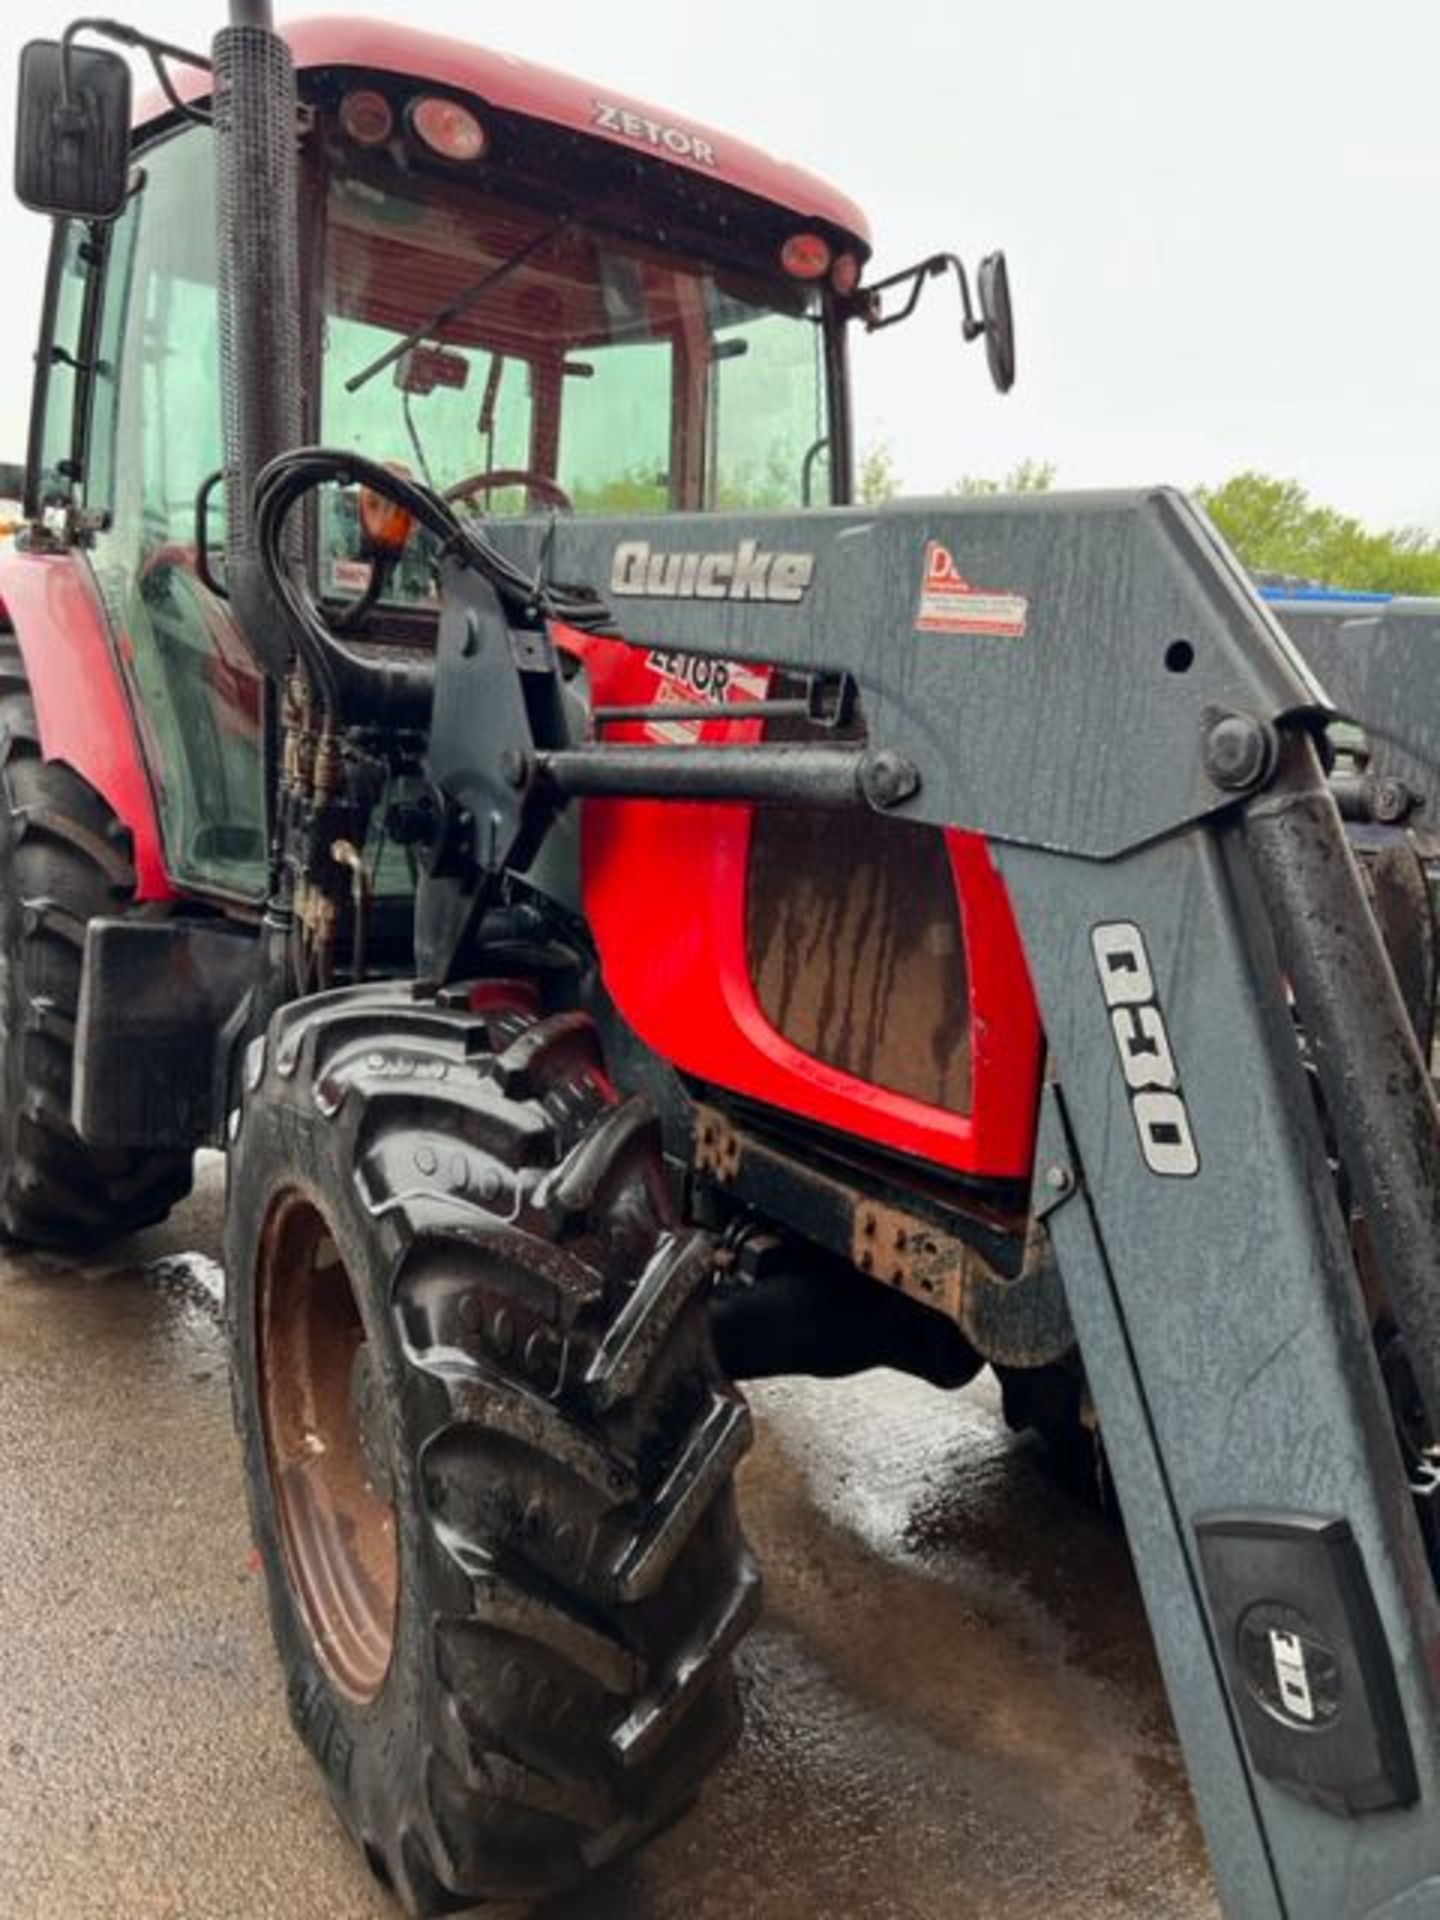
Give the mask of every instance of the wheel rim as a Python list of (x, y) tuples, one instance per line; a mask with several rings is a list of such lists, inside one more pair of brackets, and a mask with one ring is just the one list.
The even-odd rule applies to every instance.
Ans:
[(306, 1196), (292, 1190), (274, 1203), (262, 1238), (258, 1295), (258, 1343), (260, 1402), (267, 1458), (290, 1580), (320, 1661), (343, 1692), (362, 1702), (375, 1698), (388, 1672), (395, 1635), (399, 1581), (395, 1510), (388, 1491), (388, 1441), (376, 1392), (371, 1352), (349, 1275), (321, 1213)]

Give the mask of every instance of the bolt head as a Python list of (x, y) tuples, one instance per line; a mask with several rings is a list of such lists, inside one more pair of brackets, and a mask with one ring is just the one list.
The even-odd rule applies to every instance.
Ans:
[(1372, 802), (1375, 819), (1380, 823), (1395, 824), (1404, 820), (1410, 810), (1410, 793), (1404, 782), (1391, 778), (1384, 778), (1376, 783)]
[(911, 763), (893, 752), (882, 750), (867, 757), (861, 776), (865, 796), (873, 807), (884, 810), (897, 805), (916, 794), (920, 784), (918, 773)]
[(1205, 739), (1203, 756), (1206, 773), (1215, 784), (1228, 791), (1245, 791), (1257, 785), (1269, 770), (1272, 758), (1272, 739), (1267, 729), (1250, 714), (1228, 712), (1212, 722)]

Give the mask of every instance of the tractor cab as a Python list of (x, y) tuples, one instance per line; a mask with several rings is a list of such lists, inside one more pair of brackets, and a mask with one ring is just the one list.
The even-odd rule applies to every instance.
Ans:
[[(300, 324), (291, 444), (340, 448), (407, 475), (487, 527), (534, 514), (560, 521), (837, 508), (852, 498), (849, 336), (903, 322), (933, 280), (955, 277), (963, 339), (984, 339), (995, 385), (1014, 379), (1013, 341), (1003, 260), (982, 262), (978, 318), (964, 267), (949, 253), (867, 285), (870, 238), (862, 212), (827, 184), (717, 133), (468, 45), (368, 22), (325, 20), (286, 29), (300, 96), (298, 271), (290, 292)], [(1014, 1177), (1025, 1167), (1038, 1074), (1039, 1036), (1014, 927), (983, 842), (861, 815), (838, 846), (825, 815), (733, 807), (611, 806), (597, 797), (551, 843), (540, 885), (596, 926), (608, 988), (628, 1022), (694, 1074), (957, 1170)], [(36, 401), (29, 506), (38, 537), (85, 549), (143, 738), (167, 884), (253, 914), (269, 881), (263, 632), (227, 573), (242, 482), (226, 470), (257, 400), (227, 391), (221, 201), (209, 79), (199, 58), (167, 68), (167, 87), (139, 111), (128, 185), (111, 218), (59, 222)], [(324, 486), (297, 520), (294, 555), (329, 623), (364, 653), (429, 660), (441, 617), (436, 542), (364, 488)], [(726, 720), (736, 703), (808, 695), (799, 681), (674, 647), (640, 648), (554, 628), (612, 745), (708, 745), (795, 737), (795, 724)], [(769, 596), (773, 560), (761, 543), (673, 560), (634, 541), (620, 586), (724, 606)], [(376, 923), (370, 958), (410, 964), (415, 870), (379, 805), (364, 848)], [(698, 925), (716, 925), (681, 981), (627, 937), (637, 875)], [(289, 380), (261, 355), (256, 371), (274, 390)], [(833, 927), (834, 938), (812, 952), (812, 925)]]
[[(300, 315), (304, 437), (404, 469), (474, 514), (614, 514), (832, 506), (849, 501), (853, 458), (845, 345), (852, 321), (881, 326), (910, 312), (925, 277), (957, 263), (942, 257), (870, 290), (860, 286), (871, 247), (863, 214), (832, 187), (723, 136), (483, 49), (372, 22), (324, 19), (287, 28), (302, 98)], [(166, 90), (139, 108), (129, 189), (116, 219), (59, 222), (42, 338), (27, 503), (35, 527), (89, 548), (93, 574), (149, 732), (166, 872), (183, 888), (258, 899), (266, 883), (259, 685), (231, 612), (224, 575), (224, 389), (214, 153), (207, 76), (199, 63), (168, 68)], [(306, 524), (306, 560), (327, 603), (362, 642), (432, 647), (438, 608), (432, 550), (349, 491), (327, 490)], [(886, 316), (882, 303), (897, 288), (909, 300)], [(968, 332), (979, 332), (960, 272)]]
[[(829, 188), (725, 140), (471, 47), (367, 23), (328, 20), (291, 30), (304, 110), (301, 164), (303, 389), (306, 438), (402, 467), (474, 513), (603, 513), (831, 505), (849, 498), (851, 454), (845, 371), (845, 329), (869, 247), (861, 214)], [(114, 222), (59, 224), (41, 356), (51, 375), (36, 404), (29, 491), (31, 520), (84, 543), (151, 734), (167, 869), (184, 886), (257, 897), (265, 882), (258, 676), (230, 615), (224, 577), (223, 394), (214, 162), (201, 73), (190, 68), (139, 117), (130, 194)], [(384, 526), (366, 523), (355, 491), (326, 493), (307, 533), (319, 590), (368, 642), (431, 646), (437, 612), (432, 559), (418, 538), (386, 552)]]

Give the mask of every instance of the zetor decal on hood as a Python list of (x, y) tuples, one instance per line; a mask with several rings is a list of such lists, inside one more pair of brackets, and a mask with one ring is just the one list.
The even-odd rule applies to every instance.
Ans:
[(653, 551), (647, 541), (624, 542), (614, 550), (610, 588), (613, 595), (678, 600), (755, 601), (793, 605), (803, 600), (814, 578), (815, 558), (811, 553), (767, 552), (754, 539), (742, 539), (734, 549), (715, 552), (664, 553)]
[(595, 100), (593, 104), (592, 123), (598, 129), (653, 147), (662, 149), (679, 158), (692, 160), (702, 165), (713, 168), (719, 166), (715, 149), (709, 141), (678, 126), (659, 122), (630, 110), (602, 100)]

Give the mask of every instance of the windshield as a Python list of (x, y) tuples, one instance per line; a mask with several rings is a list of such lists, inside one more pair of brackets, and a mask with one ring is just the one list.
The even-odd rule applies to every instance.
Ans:
[[(818, 292), (779, 277), (759, 279), (577, 220), (566, 221), (445, 178), (407, 174), (387, 156), (361, 158), (338, 137), (330, 147), (320, 428), (323, 441), (403, 465), (442, 491), (470, 482), (472, 511), (507, 513), (569, 507), (581, 514), (794, 507), (831, 500), (824, 308)], [(321, 531), (323, 584), (330, 592), (358, 592), (369, 572), (359, 556), (352, 500), (331, 497)], [(428, 568), (401, 567), (390, 597), (419, 600), (429, 592)], [(387, 366), (374, 364), (414, 334), (419, 342)]]

